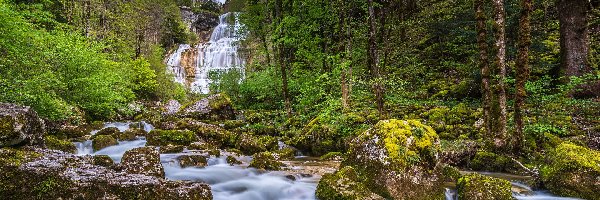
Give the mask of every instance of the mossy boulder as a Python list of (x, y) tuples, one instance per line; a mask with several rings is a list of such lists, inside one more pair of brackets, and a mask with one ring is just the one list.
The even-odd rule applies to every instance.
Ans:
[(229, 155), (230, 156), (227, 156), (226, 160), (229, 165), (234, 166), (232, 165), (237, 165), (242, 164), (242, 162), (238, 160), (238, 159), (233, 156)]
[(130, 150), (126, 151), (122, 158), (121, 165), (126, 172), (134, 174), (143, 174), (148, 176), (152, 176), (164, 178), (165, 174), (163, 166), (161, 165), (159, 152), (153, 147), (140, 147)]
[(317, 187), (316, 194), (317, 198), (325, 200), (383, 200), (384, 198), (372, 192), (359, 180), (359, 176), (351, 166), (347, 166), (342, 168), (336, 172), (332, 174), (325, 174), (321, 179)]
[(496, 154), (491, 152), (485, 151), (478, 151), (470, 162), (469, 166), (472, 170), (479, 171), (503, 172), (510, 171), (513, 167), (513, 163), (509, 157), (505, 156)]
[(52, 135), (59, 139), (63, 139), (64, 140), (66, 139), (81, 138), (89, 134), (93, 129), (93, 125), (72, 126), (66, 125), (65, 126), (61, 126), (48, 131), (50, 136), (51, 135)]
[(160, 153), (179, 153), (183, 151), (185, 147), (181, 145), (168, 145), (166, 146), (160, 146)]
[(157, 146), (178, 145), (182, 145), (186, 146), (199, 140), (194, 132), (187, 130), (164, 130), (156, 129), (147, 134), (147, 145)]
[(290, 147), (287, 147), (274, 151), (278, 160), (290, 160), (295, 158), (296, 153), (296, 149), (294, 149)]
[(181, 167), (183, 168), (192, 167), (203, 167), (207, 166), (207, 159), (205, 156), (199, 155), (182, 155), (177, 158)]
[(271, 152), (260, 152), (262, 153), (257, 153), (253, 155), (253, 158), (249, 166), (254, 168), (266, 170), (280, 170), (282, 166), (286, 166), (284, 164), (277, 160)]
[(471, 160), (475, 155), (480, 145), (474, 141), (468, 140), (454, 140), (450, 141), (446, 140), (441, 140), (441, 144), (440, 161), (443, 163), (455, 166), (464, 167), (466, 168)]
[(136, 140), (137, 134), (136, 132), (133, 132), (129, 130), (128, 130), (124, 132), (120, 132), (113, 135), (117, 140), (122, 141), (129, 141)]
[(232, 105), (230, 98), (225, 94), (216, 94), (184, 106), (181, 108), (180, 115), (198, 120), (212, 120), (216, 121), (223, 120), (230, 120), (235, 118), (235, 112)]
[(117, 145), (118, 143), (118, 142), (113, 136), (109, 135), (101, 135), (99, 136), (98, 136), (92, 140), (92, 147), (94, 151), (97, 151), (105, 148), (111, 146)]
[(19, 106), (14, 104), (0, 103), (0, 147), (9, 147), (26, 145), (43, 146), (44, 144), (44, 136), (46, 132), (44, 121), (40, 119), (35, 111), (29, 107)]
[(130, 174), (94, 164), (96, 160), (91, 156), (79, 156), (62, 152), (43, 149), (28, 149), (19, 150), (9, 149), (0, 149), (0, 188), (0, 199), (138, 199), (142, 198), (148, 200), (171, 199), (198, 200), (207, 200), (212, 199), (210, 187), (204, 183), (184, 181), (170, 181), (160, 178), (138, 174)]
[(278, 147), (276, 138), (271, 136), (257, 136), (245, 133), (239, 135), (236, 142), (235, 147), (240, 150), (244, 153), (249, 155), (260, 152), (274, 150)]
[(95, 165), (107, 167), (111, 167), (114, 166), (115, 163), (114, 162), (108, 155), (94, 155), (93, 158), (93, 164)]
[(497, 178), (490, 177), (475, 173), (473, 173), (461, 177), (457, 182), (457, 188), (458, 198), (462, 200), (513, 200), (511, 189), (511, 184), (509, 181)]
[(121, 132), (120, 131), (118, 128), (114, 127), (106, 127), (108, 128), (104, 128), (95, 133), (93, 137), (92, 138), (103, 135), (109, 135), (113, 136)]
[(58, 139), (57, 137), (53, 136), (46, 136), (45, 139), (45, 141), (47, 148), (57, 150), (63, 151), (69, 153), (76, 153), (77, 151), (75, 144), (69, 141)]
[(339, 126), (331, 123), (329, 120), (323, 119), (327, 117), (319, 116), (312, 120), (299, 131), (294, 133), (290, 132), (287, 134), (292, 134), (289, 140), (285, 141), (286, 143), (298, 148), (309, 155), (318, 156), (334, 151), (347, 151), (346, 139), (345, 141), (346, 136), (339, 131)]
[(321, 160), (330, 160), (339, 161), (343, 160), (344, 154), (340, 152), (330, 152), (320, 157)]
[(142, 136), (144, 137), (149, 133), (144, 130), (145, 129), (138, 128), (130, 128), (124, 132), (125, 134), (129, 135)]
[(186, 129), (191, 131), (206, 141), (217, 147), (233, 147), (236, 137), (236, 135), (231, 132), (226, 130), (219, 126), (205, 123), (192, 119), (186, 118), (188, 119), (183, 119), (178, 121), (176, 125), (176, 129), (182, 129), (180, 130)]
[(569, 143), (563, 143), (547, 155), (546, 160), (549, 162), (541, 168), (541, 177), (544, 185), (552, 192), (559, 195), (576, 197), (593, 200), (600, 200), (600, 152), (585, 147), (579, 146)]
[(380, 121), (373, 127), (355, 138), (352, 142), (347, 156), (341, 166), (352, 166), (356, 171), (369, 189), (373, 192), (385, 198), (394, 199), (438, 199), (444, 197), (444, 192), (438, 158), (438, 154), (440, 150), (440, 140), (433, 129), (417, 120), (401, 120), (392, 119)]

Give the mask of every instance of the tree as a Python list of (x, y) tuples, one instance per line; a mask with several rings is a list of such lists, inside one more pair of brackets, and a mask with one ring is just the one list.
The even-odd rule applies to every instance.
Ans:
[(484, 127), (486, 131), (486, 135), (489, 137), (493, 135), (491, 127), (491, 104), (492, 94), (490, 84), (490, 72), (488, 60), (488, 45), (486, 41), (487, 39), (486, 22), (487, 20), (484, 8), (484, 0), (476, 0), (475, 5), (477, 25), (477, 41), (479, 49), (479, 68), (481, 69), (482, 79), (482, 96), (483, 98), (482, 103), (483, 107)]
[(375, 11), (374, 4), (373, 0), (368, 0), (368, 24), (369, 28), (367, 65), (370, 72), (373, 83), (373, 88), (376, 102), (378, 110), (381, 116), (383, 113), (384, 106), (383, 95), (383, 89), (381, 83), (381, 77), (379, 63), (379, 55), (377, 49), (377, 45), (376, 16)]
[(529, 77), (530, 70), (529, 67), (529, 47), (531, 44), (531, 32), (530, 21), (532, 10), (532, 0), (521, 0), (521, 11), (519, 25), (518, 56), (515, 68), (516, 68), (516, 76), (514, 112), (515, 129), (515, 133), (513, 137), (513, 150), (518, 153), (522, 147), (522, 143), (524, 136), (523, 112), (525, 104), (525, 99), (527, 95), (525, 88), (525, 85)]

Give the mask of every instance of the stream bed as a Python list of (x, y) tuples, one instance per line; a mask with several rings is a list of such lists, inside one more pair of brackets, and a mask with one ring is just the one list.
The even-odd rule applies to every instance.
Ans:
[[(222, 150), (220, 157), (211, 156), (208, 160), (208, 165), (202, 168), (192, 167), (182, 168), (176, 159), (182, 155), (192, 155), (201, 153), (187, 150), (181, 153), (171, 154), (161, 154), (160, 159), (165, 171), (166, 178), (172, 180), (185, 180), (207, 182), (211, 187), (214, 200), (314, 200), (316, 188), (320, 178), (319, 173), (333, 173), (339, 164), (300, 156), (296, 160), (284, 162), (292, 167), (287, 171), (262, 171), (252, 168), (247, 168), (248, 163), (253, 159), (249, 156), (239, 156)], [(75, 142), (79, 155), (108, 155), (118, 164), (126, 151), (146, 145), (146, 138), (139, 137), (135, 141), (120, 141), (118, 145), (112, 146), (93, 152), (91, 141)], [(556, 197), (547, 191), (533, 190), (520, 182), (521, 177), (511, 175), (495, 173), (486, 173), (482, 174), (510, 180), (513, 185), (513, 196), (520, 200), (577, 200), (577, 198)], [(104, 127), (115, 127), (122, 131), (127, 130), (133, 123), (107, 123)], [(456, 192), (453, 188), (446, 188), (446, 200), (457, 200)], [(225, 158), (230, 155), (234, 156), (243, 163), (239, 165), (229, 165)], [(138, 127), (148, 132), (155, 128), (147, 122), (135, 123)], [(94, 130), (90, 134), (94, 134), (99, 130)], [(317, 171), (313, 168), (318, 165)]]

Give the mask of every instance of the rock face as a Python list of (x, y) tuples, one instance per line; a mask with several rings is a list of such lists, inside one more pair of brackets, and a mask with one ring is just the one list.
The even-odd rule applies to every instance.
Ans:
[(226, 120), (235, 118), (235, 113), (233, 109), (231, 101), (227, 95), (223, 94), (215, 94), (196, 102), (184, 107), (182, 111), (181, 115), (198, 120)]
[(599, 190), (600, 192), (600, 152), (569, 143), (563, 143), (557, 147), (554, 151), (550, 152), (546, 159), (549, 163), (541, 168), (541, 175), (543, 183), (548, 189), (554, 193), (559, 195), (576, 197), (593, 200), (600, 200)]
[(136, 174), (141, 174), (149, 176), (153, 176), (163, 178), (165, 177), (164, 169), (160, 162), (160, 155), (158, 151), (152, 147), (140, 147), (125, 152), (121, 164), (124, 170), (129, 173)]
[(382, 121), (353, 140), (347, 156), (341, 166), (351, 166), (360, 178), (355, 180), (363, 180), (362, 184), (372, 192), (387, 199), (444, 199), (444, 190), (442, 184), (441, 170), (438, 164), (438, 153), (440, 149), (439, 138), (433, 129), (416, 120), (400, 120), (393, 119)]
[(44, 122), (40, 119), (35, 111), (29, 107), (18, 106), (14, 104), (0, 103), (0, 147), (5, 147), (27, 145), (44, 145), (44, 141), (43, 137), (46, 133)]
[(469, 174), (462, 177), (458, 180), (457, 185), (458, 197), (462, 200), (510, 200), (515, 199), (512, 197), (511, 186), (511, 182), (501, 179), (486, 176), (474, 173), (475, 174)]
[[(216, 27), (219, 23), (219, 15), (209, 12), (202, 12), (194, 13), (191, 8), (182, 7), (180, 9), (183, 20), (192, 32), (196, 33), (202, 41), (207, 41), (210, 37), (210, 32), (212, 28)], [(217, 11), (214, 13), (218, 13), (221, 11)]]
[(378, 195), (373, 193), (362, 183), (358, 180), (358, 176), (352, 167), (347, 166), (332, 174), (327, 174), (322, 177), (317, 188), (316, 194), (317, 198), (322, 199), (349, 200), (383, 200), (384, 198)]
[(140, 197), (151, 200), (168, 199), (205, 200), (213, 199), (208, 184), (183, 181), (168, 181), (164, 179), (140, 174), (129, 174), (101, 166), (95, 165), (92, 156), (77, 156), (56, 151), (36, 149), (28, 150), (0, 149), (0, 199), (140, 199)]

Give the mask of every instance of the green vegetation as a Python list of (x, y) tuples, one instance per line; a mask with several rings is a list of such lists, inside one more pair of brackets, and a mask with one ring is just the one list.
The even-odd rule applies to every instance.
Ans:
[(462, 177), (457, 181), (457, 187), (459, 199), (472, 200), (482, 200), (486, 199), (493, 200), (510, 200), (514, 199), (512, 196), (511, 187), (511, 183), (505, 180), (482, 175), (475, 173), (469, 174)]

